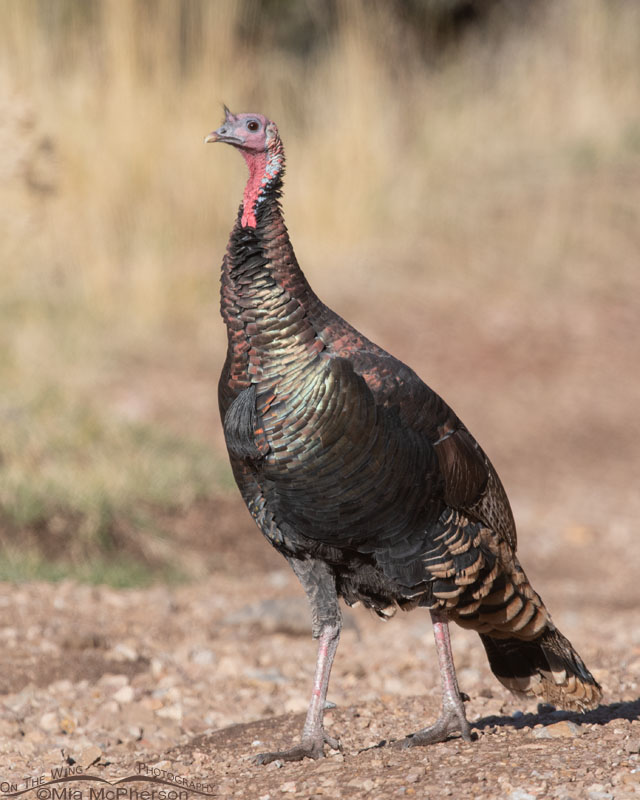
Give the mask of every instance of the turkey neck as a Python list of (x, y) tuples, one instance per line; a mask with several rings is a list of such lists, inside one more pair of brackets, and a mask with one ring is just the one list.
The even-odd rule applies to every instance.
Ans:
[(310, 362), (323, 347), (310, 318), (309, 311), (320, 304), (297, 263), (284, 221), (279, 201), (281, 195), (284, 158), (280, 152), (279, 159), (257, 158), (252, 161), (243, 153), (249, 165), (250, 174), (237, 220), (231, 235), (221, 277), (221, 313), (228, 330), (228, 355), (229, 379), (233, 388), (242, 389), (252, 383), (272, 385), (289, 371), (297, 372)]

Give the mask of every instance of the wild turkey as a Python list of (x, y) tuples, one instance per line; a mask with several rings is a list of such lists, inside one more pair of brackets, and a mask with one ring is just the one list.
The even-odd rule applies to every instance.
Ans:
[(319, 645), (312, 695), (300, 742), (289, 750), (260, 754), (258, 762), (323, 757), (325, 743), (339, 745), (324, 732), (323, 719), (329, 676), (341, 629), (340, 596), (349, 606), (359, 601), (384, 617), (394, 608), (426, 607), (431, 612), (442, 682), (442, 712), (436, 723), (402, 740), (405, 746), (438, 742), (457, 732), (467, 741), (472, 737), (455, 675), (448, 630), (449, 619), (479, 632), (494, 674), (508, 689), (569, 709), (584, 710), (598, 705), (601, 689), (567, 639), (559, 632), (516, 558), (516, 529), (507, 496), (489, 459), (457, 416), (412, 370), (363, 336), (317, 298), (298, 266), (279, 205), (285, 164), (283, 147), (276, 125), (260, 114), (231, 114), (225, 106), (225, 122), (204, 141), (229, 143), (238, 149), (249, 167), (249, 179), (222, 265), (220, 309), (228, 331), (228, 352), (219, 383), (219, 406), (232, 469), (244, 501), (264, 536), (289, 562), (307, 594), (312, 612), (312, 632)]

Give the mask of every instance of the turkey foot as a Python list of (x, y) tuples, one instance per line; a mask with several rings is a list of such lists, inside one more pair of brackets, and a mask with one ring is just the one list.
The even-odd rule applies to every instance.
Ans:
[(310, 758), (315, 760), (324, 757), (324, 744), (335, 750), (341, 750), (340, 742), (324, 733), (321, 733), (320, 736), (309, 739), (304, 739), (297, 745), (287, 750), (262, 753), (254, 757), (253, 762), (260, 765), (265, 765), (277, 760), (286, 761), (299, 761), (305, 758)]
[(454, 708), (450, 707), (442, 712), (438, 720), (432, 725), (408, 736), (404, 739), (397, 743), (399, 747), (404, 748), (427, 745), (445, 741), (452, 735), (459, 734), (466, 741), (472, 741), (470, 726), (465, 716), (463, 708), (461, 714)]
[(441, 612), (432, 610), (431, 615), (440, 670), (442, 687), (442, 709), (439, 719), (432, 725), (406, 737), (397, 744), (403, 748), (431, 744), (444, 741), (452, 734), (460, 734), (465, 741), (471, 741), (471, 732), (464, 708), (464, 700), (468, 700), (468, 696), (460, 692), (458, 685), (454, 667), (449, 634), (447, 617)]

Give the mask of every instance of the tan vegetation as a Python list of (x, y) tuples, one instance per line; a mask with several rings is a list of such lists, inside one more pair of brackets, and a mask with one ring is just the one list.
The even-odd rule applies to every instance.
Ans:
[[(155, 508), (189, 508), (229, 486), (216, 418), (215, 383), (225, 336), (217, 317), (217, 269), (242, 190), (243, 166), (228, 151), (203, 146), (203, 136), (220, 122), (223, 100), (234, 110), (258, 110), (277, 120), (288, 150), (285, 212), (299, 259), (320, 293), (373, 336), (388, 344), (377, 310), (422, 309), (426, 320), (468, 300), (499, 318), (505, 309), (561, 308), (567, 298), (584, 297), (584, 303), (630, 304), (640, 285), (640, 7), (635, 3), (577, 0), (543, 4), (521, 23), (494, 18), (433, 59), (424, 60), (417, 42), (384, 3), (341, 1), (338, 24), (308, 58), (240, 36), (242, 4), (229, 0), (195, 3), (199, 13), (184, 20), (178, 2), (47, 3), (3, 0), (0, 33), (0, 455), (0, 504), (4, 541), (17, 558), (40, 541), (37, 531), (54, 532), (78, 559), (113, 538), (123, 515), (133, 523), (142, 554), (166, 554), (153, 537)], [(442, 359), (435, 374), (447, 383)]]

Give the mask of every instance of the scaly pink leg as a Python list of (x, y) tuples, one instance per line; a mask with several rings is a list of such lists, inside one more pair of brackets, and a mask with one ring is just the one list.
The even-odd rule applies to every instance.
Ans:
[(288, 750), (263, 753), (256, 756), (254, 761), (259, 764), (267, 764), (275, 760), (292, 761), (301, 760), (306, 757), (314, 759), (322, 758), (324, 754), (324, 743), (328, 744), (332, 749), (339, 749), (339, 742), (326, 734), (323, 725), (323, 718), (331, 669), (338, 644), (341, 624), (332, 625), (325, 625), (320, 632), (316, 666), (311, 699), (309, 705), (300, 743)]
[(438, 657), (442, 688), (442, 710), (439, 719), (432, 725), (408, 736), (401, 742), (401, 746), (406, 747), (430, 744), (446, 740), (451, 734), (459, 733), (465, 741), (471, 741), (471, 733), (457, 681), (451, 648), (447, 615), (439, 611), (432, 611), (431, 614)]

